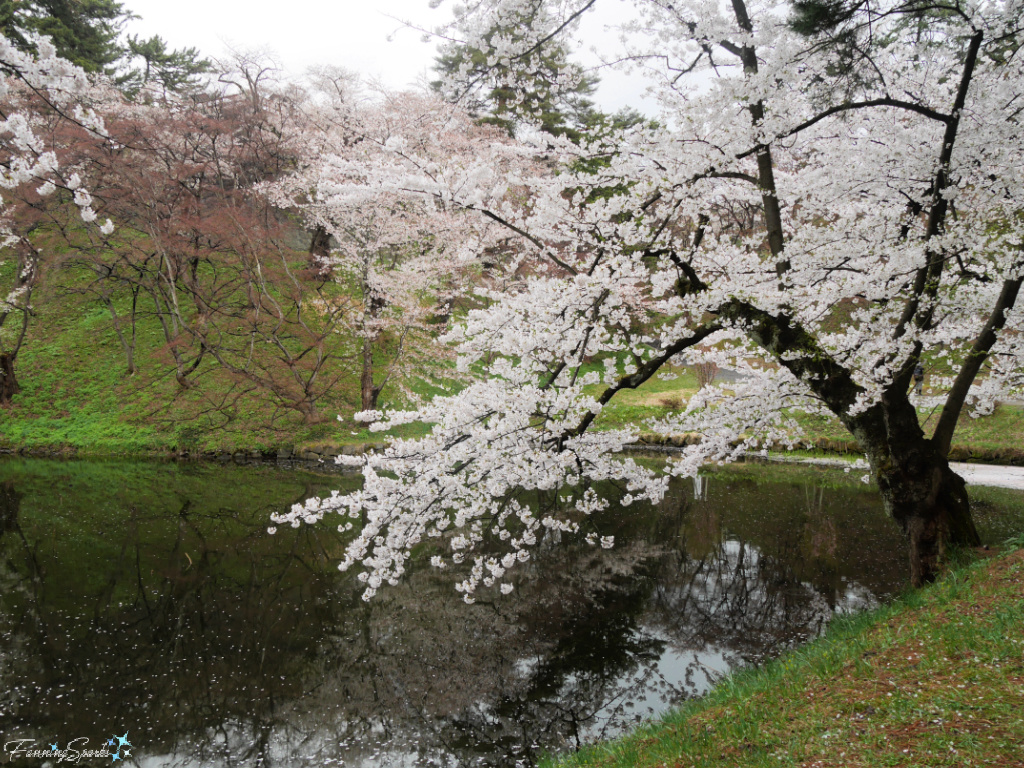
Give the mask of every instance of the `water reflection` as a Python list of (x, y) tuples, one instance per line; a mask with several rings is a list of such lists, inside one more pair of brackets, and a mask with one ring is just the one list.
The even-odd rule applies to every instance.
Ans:
[(795, 483), (762, 483), (758, 477), (720, 476), (675, 485), (661, 508), (608, 513), (599, 526), (619, 543), (610, 551), (549, 537), (507, 597), (465, 605), (442, 574), (428, 568), (414, 569), (409, 579), (365, 604), (353, 579), (335, 569), (344, 541), (327, 525), (264, 533), (270, 512), (352, 480), (248, 468), (0, 461), (0, 731), (4, 740), (90, 737), (95, 745), (115, 731), (131, 733), (135, 765), (297, 766), (315, 763), (354, 766), (532, 766), (540, 753), (611, 735), (706, 688), (735, 665), (757, 663), (819, 632), (834, 613), (869, 606), (902, 585), (905, 556), (870, 492)]

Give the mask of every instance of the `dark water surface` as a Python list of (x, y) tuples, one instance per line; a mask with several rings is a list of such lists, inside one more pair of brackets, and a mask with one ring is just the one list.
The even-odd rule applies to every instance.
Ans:
[[(593, 548), (574, 538), (544, 540), (508, 597), (480, 596), (476, 605), (465, 605), (443, 574), (425, 567), (365, 604), (353, 576), (335, 569), (345, 542), (330, 523), (266, 534), (270, 513), (333, 488), (352, 489), (359, 480), (265, 467), (12, 459), (0, 460), (0, 740), (0, 762), (56, 766), (58, 758), (10, 757), (12, 749), (103, 749), (103, 755), (80, 758), (78, 765), (125, 764), (145, 766), (530, 766), (541, 754), (617, 733), (703, 690), (728, 669), (761, 662), (819, 633), (833, 615), (872, 606), (901, 590), (906, 578), (906, 553), (892, 523), (883, 516), (876, 492), (833, 471), (749, 466), (675, 484), (661, 507), (607, 511), (595, 527), (617, 538), (613, 550)], [(1023, 493), (977, 492), (978, 524), (991, 542), (1022, 529)], [(120, 734), (132, 745), (106, 744)]]

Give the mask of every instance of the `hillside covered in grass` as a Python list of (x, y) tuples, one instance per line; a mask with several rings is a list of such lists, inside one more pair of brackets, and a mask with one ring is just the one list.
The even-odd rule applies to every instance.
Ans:
[[(318, 403), (319, 420), (311, 423), (266, 390), (219, 367), (212, 358), (203, 362), (184, 388), (177, 382), (167, 345), (156, 318), (144, 311), (138, 315), (134, 373), (129, 374), (109, 309), (95, 295), (81, 289), (88, 284), (82, 274), (66, 268), (45, 285), (19, 361), (18, 375), (21, 391), (10, 406), (0, 410), (0, 447), (6, 450), (104, 454), (199, 454), (210, 451), (275, 453), (284, 448), (297, 452), (307, 447), (357, 445), (384, 439), (351, 418), (360, 408), (360, 351), (352, 336), (339, 333), (326, 340), (325, 349), (332, 356), (326, 369), (333, 382)], [(677, 368), (669, 379), (652, 378), (639, 388), (621, 392), (604, 411), (594, 427), (607, 429), (633, 426), (681, 409), (699, 388), (698, 376), (691, 368)], [(962, 418), (954, 444), (954, 457), (1021, 462), (1020, 435), (1024, 433), (1024, 408), (1003, 404), (990, 416)], [(381, 406), (408, 405), (408, 393), (424, 399), (459, 388), (453, 363), (430, 337), (422, 336), (415, 373), (382, 393)], [(857, 454), (857, 445), (835, 419), (797, 414), (809, 449)], [(713, 383), (729, 387), (729, 373), (720, 373)], [(403, 429), (402, 436), (411, 436), (427, 428), (411, 426)], [(303, 266), (304, 253), (292, 254), (298, 269)], [(386, 359), (391, 351), (382, 339), (380, 354)], [(922, 413), (922, 422), (928, 427), (928, 413)], [(643, 433), (640, 442), (652, 442)]]
[[(18, 392), (9, 406), (0, 408), (0, 448), (12, 450), (122, 454), (222, 451), (263, 451), (327, 443), (360, 443), (371, 439), (370, 434), (350, 417), (360, 409), (361, 358), (354, 334), (339, 332), (324, 335), (321, 347), (326, 360), (317, 404), (317, 419), (309, 419), (273, 392), (218, 365), (213, 356), (205, 356), (183, 387), (176, 378), (174, 362), (157, 317), (143, 307), (136, 314), (133, 371), (129, 372), (124, 351), (107, 305), (88, 290), (88, 275), (68, 266), (55, 272), (36, 293), (35, 310), (17, 362)], [(435, 372), (428, 366), (420, 367), (419, 374), (393, 387), (395, 398), (385, 389), (383, 402), (403, 402), (403, 389), (428, 396), (445, 387), (447, 363), (441, 359)], [(393, 350), (381, 339), (379, 353), (386, 361)], [(292, 254), (297, 269), (303, 269), (305, 254)], [(115, 299), (115, 310), (125, 311), (125, 298)]]

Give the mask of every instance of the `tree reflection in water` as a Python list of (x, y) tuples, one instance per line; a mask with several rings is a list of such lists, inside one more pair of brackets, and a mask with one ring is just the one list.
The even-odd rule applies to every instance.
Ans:
[(136, 758), (166, 765), (532, 765), (540, 753), (615, 734), (689, 696), (700, 694), (725, 670), (759, 662), (818, 633), (834, 612), (867, 606), (900, 586), (905, 559), (870, 493), (718, 476), (676, 485), (660, 509), (613, 511), (597, 523), (618, 542), (610, 551), (551, 534), (506, 597), (463, 604), (446, 574), (425, 567), (365, 604), (354, 581), (334, 568), (345, 541), (326, 524), (265, 535), (268, 512), (338, 485), (338, 479), (249, 469), (133, 465), (102, 469), (87, 463), (20, 462), (0, 464), (0, 682), (3, 738), (106, 739), (114, 730), (131, 733)]

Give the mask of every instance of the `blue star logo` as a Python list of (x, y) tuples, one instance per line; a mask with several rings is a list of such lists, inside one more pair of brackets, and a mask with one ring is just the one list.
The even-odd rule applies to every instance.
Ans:
[(110, 754), (112, 762), (122, 761), (131, 755), (130, 751), (125, 747), (133, 747), (128, 737), (128, 733), (126, 731), (122, 736), (112, 735), (105, 743), (111, 750)]
[(57, 744), (51, 744), (51, 750), (55, 752), (56, 750), (57, 752), (58, 748)]

